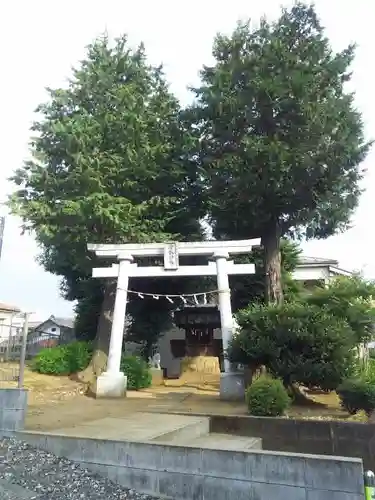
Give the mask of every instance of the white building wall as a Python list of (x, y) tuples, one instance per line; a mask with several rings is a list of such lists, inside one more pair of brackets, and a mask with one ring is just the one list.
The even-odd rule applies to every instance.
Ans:
[(328, 266), (316, 267), (303, 266), (299, 266), (293, 271), (292, 276), (294, 280), (301, 281), (309, 281), (326, 280), (330, 278), (330, 275)]
[(9, 338), (10, 335), (16, 335), (18, 332), (17, 327), (20, 321), (17, 317), (17, 313), (9, 311), (0, 311), (0, 341), (2, 341)]

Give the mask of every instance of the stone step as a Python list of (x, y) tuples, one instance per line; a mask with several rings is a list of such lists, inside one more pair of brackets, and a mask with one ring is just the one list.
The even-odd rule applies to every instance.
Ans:
[(261, 438), (257, 438), (251, 437), (217, 433), (208, 433), (208, 434), (199, 436), (193, 439), (187, 440), (182, 439), (174, 442), (174, 444), (178, 444), (186, 446), (197, 447), (204, 449), (208, 449), (230, 451), (241, 451), (262, 450), (262, 442)]
[(209, 433), (210, 421), (209, 417), (204, 417), (197, 419), (192, 419), (191, 417), (192, 423), (184, 423), (178, 427), (168, 432), (155, 437), (151, 440), (154, 442), (160, 442), (172, 444), (178, 444), (182, 441), (188, 442), (203, 437)]
[(94, 438), (108, 440), (148, 442), (165, 442), (174, 443), (176, 438), (188, 440), (209, 432), (209, 417), (202, 417), (179, 415), (156, 413), (138, 412), (116, 418), (108, 417), (97, 420), (87, 421), (68, 428), (59, 428), (46, 433), (52, 435), (68, 436), (86, 438)]

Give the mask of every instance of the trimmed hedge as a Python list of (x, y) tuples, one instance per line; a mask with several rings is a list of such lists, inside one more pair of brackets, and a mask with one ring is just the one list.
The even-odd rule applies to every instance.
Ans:
[(291, 403), (286, 389), (280, 380), (271, 378), (270, 376), (261, 376), (248, 387), (246, 391), (246, 401), (249, 413), (254, 416), (269, 416), (273, 417), (282, 416)]
[[(69, 375), (85, 369), (88, 365), (91, 359), (93, 352), (92, 344), (88, 342), (72, 342), (74, 343), (44, 349), (32, 360), (30, 365), (32, 370), (42, 374), (53, 375)], [(148, 365), (141, 357), (128, 355), (124, 354), (121, 360), (121, 369), (127, 377), (127, 388), (130, 390), (138, 390), (144, 388), (150, 387), (152, 383), (152, 375)]]
[(339, 395), (342, 408), (347, 411), (352, 415), (353, 415), (362, 410), (369, 416), (375, 409), (375, 387), (372, 381), (361, 379), (355, 379), (353, 380), (346, 380), (338, 387), (336, 392)]

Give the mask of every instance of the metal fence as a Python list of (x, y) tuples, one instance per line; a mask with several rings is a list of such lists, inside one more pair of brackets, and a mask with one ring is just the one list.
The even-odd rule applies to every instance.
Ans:
[(0, 340), (0, 387), (23, 387), (24, 381), (24, 373), (27, 362), (37, 355), (42, 349), (54, 347), (65, 340), (49, 332), (35, 332), (29, 328), (29, 313), (23, 313), (12, 318), (10, 323), (1, 323)]
[[(3, 321), (1, 325), (0, 348), (0, 384), (7, 387), (17, 385), (19, 388), (23, 386), (27, 344), (28, 324), (29, 314), (25, 313), (16, 316), (12, 316), (9, 323)], [(21, 327), (19, 322), (21, 319)]]

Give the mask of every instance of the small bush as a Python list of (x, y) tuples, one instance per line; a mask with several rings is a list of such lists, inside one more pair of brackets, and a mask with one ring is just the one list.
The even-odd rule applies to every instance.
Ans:
[(284, 386), (280, 380), (274, 379), (268, 376), (261, 376), (249, 386), (246, 392), (246, 401), (248, 408), (250, 414), (256, 416), (272, 416), (274, 417), (283, 415), (290, 404), (290, 399)]
[(92, 347), (90, 343), (82, 342), (72, 342), (74, 343), (44, 349), (39, 352), (31, 362), (31, 369), (42, 374), (57, 375), (68, 375), (84, 369), (89, 364), (92, 354)]
[(356, 379), (354, 380), (345, 380), (337, 389), (337, 393), (340, 398), (342, 408), (347, 411), (352, 415), (356, 414), (357, 412), (361, 410), (365, 411), (368, 416), (375, 410), (375, 387), (372, 382), (364, 379)]
[(33, 359), (30, 364), (32, 370), (42, 374), (57, 375), (65, 375), (69, 374), (69, 370), (67, 357), (66, 346), (58, 346), (50, 348), (42, 349)]
[(93, 352), (92, 344), (89, 342), (76, 341), (71, 343), (66, 346), (67, 350), (68, 365), (70, 373), (75, 373), (79, 371), (83, 370), (87, 367), (90, 362)]
[(138, 356), (124, 355), (121, 361), (121, 370), (127, 377), (127, 389), (132, 390), (138, 390), (144, 388), (150, 387), (152, 382), (152, 375), (148, 365), (145, 360)]

